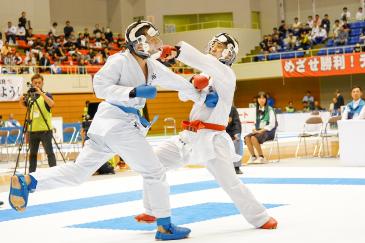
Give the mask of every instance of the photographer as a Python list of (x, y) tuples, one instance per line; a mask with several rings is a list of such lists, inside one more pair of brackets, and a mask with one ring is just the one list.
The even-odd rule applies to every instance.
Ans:
[(52, 131), (51, 116), (52, 118), (51, 108), (55, 105), (51, 94), (42, 90), (44, 82), (43, 76), (39, 74), (34, 74), (31, 79), (31, 86), (26, 94), (21, 97), (20, 101), (22, 105), (30, 109), (30, 124), (28, 128), (29, 134), (29, 144), (30, 148), (29, 161), (30, 161), (29, 168), (29, 173), (36, 171), (37, 165), (37, 156), (40, 142), (41, 141), (47, 155), (48, 161), (50, 167), (56, 166), (56, 160), (52, 145)]

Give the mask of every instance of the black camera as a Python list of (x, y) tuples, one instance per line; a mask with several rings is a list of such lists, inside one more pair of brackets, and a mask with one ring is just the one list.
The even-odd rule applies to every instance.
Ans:
[(27, 85), (28, 89), (27, 93), (30, 94), (37, 92), (36, 88), (31, 84), (33, 83), (27, 82)]

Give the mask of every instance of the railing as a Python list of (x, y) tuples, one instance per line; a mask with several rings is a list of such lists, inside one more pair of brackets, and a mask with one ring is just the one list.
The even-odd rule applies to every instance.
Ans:
[[(278, 52), (263, 54), (252, 55), (248, 55), (242, 58), (244, 61), (242, 62), (248, 62), (267, 61), (286, 59), (303, 57), (306, 56), (318, 56), (338, 54), (351, 53), (353, 52), (353, 48), (357, 47), (362, 49), (365, 45), (365, 44), (361, 45), (348, 45), (344, 46), (328, 47), (323, 47), (319, 49), (301, 50), (294, 51)], [(273, 59), (269, 60), (269, 56), (274, 56), (276, 55), (280, 57), (278, 58)], [(324, 53), (321, 52), (324, 51)], [(249, 61), (247, 61), (248, 58)]]
[[(56, 74), (54, 75), (63, 74), (76, 74), (80, 75), (95, 74), (103, 65), (87, 65), (83, 66), (69, 65), (63, 65), (57, 66), (60, 72), (60, 73), (55, 72), (51, 71), (51, 67), (40, 66), (32, 65), (0, 65), (0, 74), (28, 74), (43, 73)], [(184, 66), (175, 66), (170, 68), (172, 71), (178, 74), (182, 74), (189, 75), (199, 73), (198, 71), (190, 67)]]
[(231, 21), (224, 21), (216, 20), (218, 21), (202, 22), (189, 24), (183, 25), (165, 24), (165, 29), (164, 27), (165, 33), (169, 33), (180, 32), (196, 30), (205, 29), (222, 27), (223, 28), (233, 28), (233, 22)]

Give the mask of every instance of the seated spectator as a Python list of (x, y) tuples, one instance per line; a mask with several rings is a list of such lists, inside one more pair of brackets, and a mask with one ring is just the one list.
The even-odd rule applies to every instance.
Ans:
[(16, 52), (14, 56), (13, 57), (14, 60), (13, 61), (14, 64), (17, 65), (21, 65), (23, 62), (23, 60), (19, 52)]
[(343, 20), (342, 26), (343, 28), (346, 32), (350, 32), (350, 30), (351, 30), (347, 20)]
[(307, 102), (308, 104), (313, 103), (314, 103), (314, 98), (311, 94), (311, 91), (309, 90), (305, 93), (307, 94), (303, 97), (302, 102)]
[(330, 29), (330, 22), (328, 14), (325, 14), (324, 17), (321, 22), (321, 27), (325, 29), (327, 33), (327, 37), (328, 36)]
[(317, 101), (314, 101), (314, 109), (312, 110), (319, 111), (324, 111), (325, 109), (321, 107), (319, 101), (315, 100)]
[(270, 93), (266, 93), (267, 101), (267, 105), (273, 108), (274, 108), (275, 104), (275, 99), (272, 97), (271, 97)]
[(331, 116), (335, 116), (340, 114), (338, 110), (336, 108), (335, 110), (335, 105), (337, 102), (337, 98), (335, 97), (333, 97), (329, 107), (329, 111), (331, 115)]
[(40, 52), (42, 51), (44, 46), (43, 43), (40, 38), (37, 38), (34, 42), (32, 46), (33, 51), (34, 50), (38, 50)]
[(124, 38), (123, 38), (121, 34), (118, 34), (117, 41), (116, 41), (118, 48), (123, 48), (121, 47), (125, 46), (126, 43)]
[(55, 62), (50, 66), (51, 75), (52, 74), (62, 74), (62, 69), (60, 65), (61, 65), (60, 61), (59, 60)]
[(353, 86), (352, 90), (351, 91), (352, 101), (346, 105), (346, 107), (342, 115), (342, 119), (344, 120), (353, 119), (365, 119), (365, 101), (361, 98), (362, 96), (362, 89), (358, 86)]
[(74, 32), (74, 29), (71, 25), (69, 20), (66, 21), (66, 26), (64, 28), (64, 36), (66, 40), (68, 39), (72, 32)]
[(339, 89), (336, 90), (336, 95), (337, 101), (335, 105), (335, 109), (340, 109), (342, 105), (343, 107), (345, 104), (344, 98)]
[(101, 37), (102, 32), (99, 26), (99, 24), (96, 24), (94, 29), (93, 32), (94, 36), (96, 39)]
[(59, 61), (57, 60), (63, 61), (67, 59), (67, 57), (64, 52), (63, 48), (60, 46), (59, 46), (55, 48), (54, 55), (53, 54), (54, 61)]
[(298, 39), (297, 44), (298, 50), (306, 50), (311, 49), (312, 44), (311, 39), (309, 35), (306, 31), (303, 31)]
[(284, 38), (284, 43), (288, 48), (288, 50), (294, 50), (296, 45), (297, 39), (297, 37), (292, 34), (294, 33), (289, 33), (287, 38), (285, 40)]
[(295, 17), (294, 19), (294, 23), (293, 23), (291, 28), (293, 35), (298, 36), (299, 36), (300, 32), (301, 32), (302, 26), (301, 21), (300, 23), (298, 17)]
[(350, 21), (351, 19), (351, 14), (348, 10), (346, 6), (345, 8), (344, 6), (343, 11), (340, 16), (340, 18), (343, 22), (345, 19), (346, 21)]
[(105, 33), (104, 32), (106, 40), (110, 43), (113, 43), (114, 42), (113, 38), (113, 34), (110, 28), (108, 27), (107, 26)]
[(337, 38), (341, 27), (340, 22), (339, 20), (335, 20), (335, 24), (334, 24), (333, 28), (332, 32), (333, 30), (333, 37), (334, 39)]
[(293, 107), (293, 102), (291, 101), (289, 101), (287, 106), (285, 108), (286, 112), (289, 113), (294, 113), (296, 111), (294, 105)]
[(341, 26), (338, 32), (338, 36), (335, 38), (334, 42), (336, 46), (346, 45), (347, 44), (348, 36), (348, 32), (344, 30), (345, 29)]
[(312, 27), (313, 29), (314, 25), (313, 16), (308, 16), (307, 21), (307, 23), (311, 29)]
[(353, 52), (356, 53), (362, 52), (362, 48), (363, 49), (359, 43), (357, 43), (354, 47)]
[(33, 33), (33, 29), (31, 28), (29, 28), (28, 31), (27, 31), (25, 36), (27, 43), (28, 46), (32, 46), (34, 42), (35, 39)]
[(12, 25), (12, 22), (10, 21), (9, 20), (7, 28), (5, 30), (5, 34), (6, 40), (9, 44), (14, 45), (16, 44), (16, 38), (17, 30), (16, 26)]
[(77, 46), (82, 49), (87, 49), (89, 45), (88, 38), (85, 37), (84, 33), (79, 33), (79, 36), (77, 40)]
[(16, 37), (21, 40), (26, 40), (26, 29), (22, 26), (19, 25), (17, 29)]
[(26, 56), (24, 60), (24, 64), (27, 65), (33, 66), (37, 65), (37, 59), (35, 55), (34, 56), (33, 52), (28, 51), (27, 53), (26, 51)]
[(54, 43), (53, 39), (49, 38), (46, 42), (45, 47), (44, 47), (46, 52), (50, 54), (51, 55), (53, 55), (54, 49)]
[(81, 58), (78, 65), (78, 74), (87, 74), (85, 64), (85, 60), (82, 58)]
[(39, 61), (39, 66), (41, 66), (41, 72), (46, 72), (48, 71), (49, 73), (50, 69), (49, 68), (51, 64), (50, 58), (48, 53), (45, 53)]
[(21, 126), (19, 122), (20, 121), (18, 121), (14, 119), (14, 115), (11, 113), (10, 115), (9, 113), (9, 117), (8, 119), (5, 123), (5, 127), (19, 127)]
[[(245, 136), (244, 140), (246, 144), (251, 156), (250, 158), (250, 162), (256, 162), (261, 163), (266, 162), (260, 144), (262, 144), (266, 141), (272, 140), (274, 139), (277, 125), (276, 116), (273, 108), (267, 105), (267, 97), (265, 92), (259, 92), (257, 97), (256, 110), (256, 119), (255, 128), (252, 133)], [(255, 153), (255, 148), (257, 152), (258, 158)]]
[(327, 33), (325, 29), (319, 26), (316, 26), (316, 27), (312, 29), (311, 40), (314, 45), (323, 43), (327, 38)]
[(268, 44), (268, 35), (265, 35), (264, 38), (259, 44), (261, 48), (261, 50), (266, 51), (270, 50), (269, 49)]
[(363, 9), (362, 7), (359, 7), (355, 17), (356, 21), (362, 21), (364, 20), (364, 16)]
[(85, 27), (84, 32), (84, 37), (88, 39), (89, 37), (90, 39), (90, 34), (87, 27), (86, 29)]
[(313, 22), (313, 26), (320, 26), (321, 24), (321, 20), (319, 15), (317, 14), (316, 14), (314, 19)]
[(5, 44), (2, 46), (1, 51), (1, 55), (4, 56), (5, 56), (12, 51), (11, 47), (9, 45), (8, 41), (5, 41)]

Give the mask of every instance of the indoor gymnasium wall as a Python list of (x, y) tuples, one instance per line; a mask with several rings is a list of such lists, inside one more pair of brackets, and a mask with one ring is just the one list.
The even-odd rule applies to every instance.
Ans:
[(320, 82), (318, 78), (285, 79), (279, 78), (275, 78), (273, 79), (263, 79), (247, 81), (238, 82), (235, 94), (235, 100), (234, 102), (236, 107), (248, 107), (248, 104), (252, 102), (253, 97), (256, 96), (259, 91), (269, 92), (273, 98), (274, 97), (276, 102), (275, 106), (283, 109), (287, 105), (289, 100), (293, 100), (294, 105), (297, 109), (301, 109), (302, 107), (301, 101), (307, 90), (311, 90), (312, 94), (316, 100), (320, 100)]

